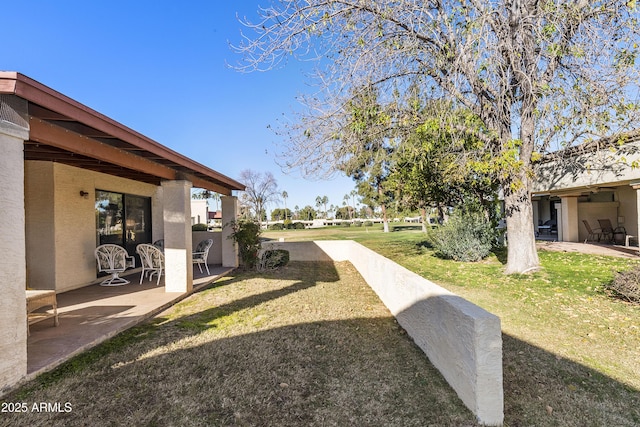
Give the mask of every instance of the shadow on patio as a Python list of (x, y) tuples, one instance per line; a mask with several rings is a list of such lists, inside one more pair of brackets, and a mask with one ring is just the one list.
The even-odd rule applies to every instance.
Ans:
[(59, 327), (53, 327), (53, 320), (46, 320), (30, 326), (30, 335), (27, 342), (27, 366), (28, 378), (32, 378), (41, 373), (55, 367), (79, 353), (98, 344), (115, 335), (155, 315), (191, 294), (200, 290), (234, 269), (217, 265), (209, 268), (211, 275), (202, 274), (194, 267), (194, 284), (192, 293), (166, 293), (164, 286), (164, 275), (160, 281), (160, 285), (156, 287), (156, 280), (145, 280), (139, 285), (140, 273), (136, 271), (122, 275), (132, 282), (130, 284), (114, 287), (105, 287), (98, 285), (99, 281), (82, 288), (58, 294), (57, 298), (59, 318)]

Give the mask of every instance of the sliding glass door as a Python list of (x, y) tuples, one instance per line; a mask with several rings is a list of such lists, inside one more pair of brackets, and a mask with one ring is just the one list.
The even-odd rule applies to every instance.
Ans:
[(110, 243), (119, 245), (125, 248), (131, 255), (135, 255), (135, 247), (141, 243), (151, 243), (151, 198), (112, 192), (96, 190), (96, 201), (95, 205), (96, 219), (97, 245)]

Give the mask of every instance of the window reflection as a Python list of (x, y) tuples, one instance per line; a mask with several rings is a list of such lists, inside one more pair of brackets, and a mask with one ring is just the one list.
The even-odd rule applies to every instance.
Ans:
[(122, 246), (131, 254), (135, 254), (135, 247), (141, 243), (151, 243), (151, 198), (105, 191), (97, 189), (95, 206), (96, 212), (97, 245), (110, 243)]

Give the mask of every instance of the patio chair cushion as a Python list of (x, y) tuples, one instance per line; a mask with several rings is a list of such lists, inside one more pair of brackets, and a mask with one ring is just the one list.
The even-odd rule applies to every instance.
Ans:
[(129, 281), (123, 278), (119, 277), (120, 273), (124, 272), (127, 268), (131, 268), (135, 267), (135, 260), (123, 247), (113, 244), (104, 244), (97, 247), (94, 252), (98, 267), (98, 272), (102, 272), (111, 274), (111, 277), (101, 282), (101, 286), (115, 286), (127, 284)]
[(202, 265), (204, 265), (206, 269), (208, 275), (210, 275), (207, 262), (208, 256), (209, 251), (213, 244), (213, 239), (207, 239), (200, 242), (197, 246), (192, 255), (193, 259), (193, 263), (198, 265), (198, 266), (202, 274)]

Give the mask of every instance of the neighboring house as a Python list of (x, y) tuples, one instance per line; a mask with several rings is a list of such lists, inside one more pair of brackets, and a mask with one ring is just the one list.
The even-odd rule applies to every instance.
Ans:
[(193, 200), (192, 198), (191, 203), (191, 225), (200, 224), (207, 224), (208, 211), (208, 207), (207, 200), (201, 199)]
[[(0, 72), (0, 254), (0, 285), (2, 289), (0, 306), (0, 389), (18, 382), (27, 373), (27, 319), (25, 307), (25, 288), (54, 290), (58, 293), (88, 285), (96, 279), (95, 247), (102, 243), (118, 243), (134, 254), (136, 244), (164, 239), (166, 267), (165, 286), (167, 292), (189, 292), (193, 286), (191, 219), (191, 187), (207, 189), (222, 194), (222, 216), (226, 222), (236, 218), (238, 200), (231, 194), (235, 190), (245, 190), (241, 183), (198, 163), (17, 72)], [(226, 266), (237, 266), (237, 252), (232, 240), (225, 238), (223, 229), (221, 241), (222, 263)]]
[(209, 211), (209, 200), (196, 199), (191, 201), (191, 225), (200, 224), (206, 224), (210, 228), (222, 228), (222, 211)]
[(608, 219), (614, 228), (620, 226), (625, 228), (627, 234), (637, 238), (640, 227), (640, 131), (635, 131), (615, 140), (603, 139), (562, 151), (545, 159), (536, 166), (536, 179), (533, 192), (533, 220), (536, 232), (541, 234), (556, 233), (558, 241), (576, 242), (585, 240), (589, 235), (583, 221), (587, 221), (592, 228), (599, 228), (598, 219)]
[(214, 212), (210, 211), (208, 213), (208, 225), (211, 227), (223, 228), (223, 222), (222, 211), (218, 211), (220, 210)]

